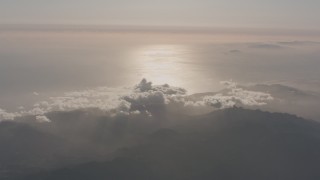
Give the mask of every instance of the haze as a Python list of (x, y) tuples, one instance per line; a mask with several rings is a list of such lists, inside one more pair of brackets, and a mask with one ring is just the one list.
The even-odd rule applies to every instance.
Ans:
[(158, 1), (136, 0), (109, 0), (105, 1), (99, 0), (88, 1), (84, 0), (71, 0), (67, 1), (59, 0), (49, 2), (38, 0), (23, 1), (15, 0), (2, 0), (0, 10), (0, 23), (15, 24), (21, 23), (26, 24), (93, 24), (108, 25), (112, 24), (123, 25), (151, 25), (198, 26), (229, 27), (275, 28), (312, 29), (320, 29), (319, 14), (318, 8), (320, 3), (314, 0), (296, 1), (282, 0), (278, 1), (274, 0), (265, 1), (259, 0), (243, 0), (239, 1), (223, 0), (202, 0), (198, 1), (186, 0), (170, 0)]
[(198, 0), (166, 0), (158, 1), (136, 0), (57, 0), (53, 1), (33, 0), (1, 0), (0, 6), (0, 179), (9, 180), (89, 180), (111, 179), (120, 180), (180, 179), (195, 180), (217, 179), (226, 180), (234, 179), (259, 180), (281, 179), (286, 180), (320, 180), (320, 77), (320, 1), (258, 0)]

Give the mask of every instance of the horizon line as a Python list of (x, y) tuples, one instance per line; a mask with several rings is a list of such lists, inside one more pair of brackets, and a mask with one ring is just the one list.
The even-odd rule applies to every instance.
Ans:
[(205, 34), (214, 34), (221, 33), (225, 34), (234, 33), (246, 34), (248, 33), (252, 34), (285, 35), (320, 35), (320, 29), (286, 28), (275, 28), (253, 27), (237, 27), (215, 26), (199, 26), (177, 25), (135, 25), (113, 24), (104, 24), (106, 25), (98, 24), (42, 24), (20, 23), (0, 23), (0, 32), (9, 31), (17, 32), (22, 31), (27, 31), (64, 32), (73, 31), (80, 32), (128, 32), (135, 33), (143, 32), (166, 33), (170, 33)]

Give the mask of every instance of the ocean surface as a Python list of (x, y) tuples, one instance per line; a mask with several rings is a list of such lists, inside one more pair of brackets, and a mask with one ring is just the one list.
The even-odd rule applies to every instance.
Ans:
[(86, 31), (82, 32), (56, 31), (23, 31), (13, 32), (0, 32), (0, 108), (8, 111), (12, 111), (33, 106), (35, 102), (47, 99), (53, 96), (61, 96), (64, 92), (78, 91), (100, 87), (131, 87), (138, 83), (143, 77), (155, 84), (167, 84), (185, 88), (189, 94), (200, 92), (217, 91), (223, 88), (219, 81), (231, 80), (239, 84), (282, 84), (295, 87), (309, 91), (320, 92), (320, 43), (309, 39), (290, 37), (283, 38), (271, 37), (258, 37), (241, 35), (205, 34), (201, 35), (197, 34), (143, 33), (111, 32), (94, 32)]

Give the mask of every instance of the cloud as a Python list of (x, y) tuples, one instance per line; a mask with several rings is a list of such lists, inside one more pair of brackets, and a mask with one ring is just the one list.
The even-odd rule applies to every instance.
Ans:
[(268, 102), (267, 101), (273, 100), (273, 98), (270, 94), (261, 92), (251, 91), (245, 90), (241, 88), (235, 88), (228, 92), (228, 95), (238, 101), (242, 104), (248, 106), (259, 106), (264, 105)]
[(36, 117), (36, 121), (40, 123), (47, 123), (52, 121), (45, 116), (41, 115), (37, 116)]
[(235, 81), (229, 80), (231, 81), (220, 81), (220, 84), (224, 85), (225, 86), (227, 87), (225, 88), (232, 89), (237, 87), (237, 83), (233, 82)]
[(4, 110), (0, 108), (0, 120), (15, 120), (13, 119), (17, 117), (21, 115), (18, 113), (10, 113), (5, 110)]
[(185, 96), (187, 92), (184, 88), (174, 87), (167, 84), (161, 85), (152, 85), (152, 82), (148, 82), (145, 78), (134, 88), (134, 92), (129, 95), (123, 97), (122, 99), (130, 103), (130, 111), (134, 111), (137, 110), (143, 113), (150, 112), (152, 113), (150, 114), (160, 113), (164, 109), (166, 105), (174, 101), (179, 97)]
[(41, 95), (37, 92), (33, 92), (33, 95), (37, 96)]
[(184, 88), (176, 87), (171, 86), (167, 84), (161, 85), (152, 85), (152, 82), (148, 82), (146, 79), (142, 79), (142, 80), (139, 84), (135, 86), (135, 92), (139, 93), (140, 92), (161, 92), (166, 95), (185, 95), (187, 92)]
[(142, 79), (142, 81), (136, 86), (136, 90), (140, 91), (141, 92), (146, 92), (152, 89), (152, 82), (147, 82), (147, 81), (146, 79)]
[(232, 107), (236, 105), (243, 106), (260, 106), (265, 104), (274, 98), (270, 94), (254, 91), (245, 90), (238, 87), (236, 83), (232, 81), (223, 81), (220, 83), (226, 86), (226, 88), (223, 93), (217, 93), (213, 95), (203, 97), (197, 100), (190, 100), (187, 90), (183, 88), (171, 86), (167, 84), (159, 85), (154, 85), (145, 79), (132, 88), (121, 87), (117, 88), (101, 87), (79, 91), (67, 92), (62, 95), (64, 96), (51, 97), (47, 100), (38, 102), (29, 110), (21, 108), (19, 112), (9, 113), (3, 110), (0, 111), (0, 119), (12, 119), (23, 116), (28, 115), (34, 116), (38, 122), (51, 122), (45, 115), (50, 112), (59, 111), (71, 111), (81, 109), (97, 108), (107, 112), (114, 116), (120, 115), (141, 114), (139, 113), (155, 116), (162, 116), (169, 107), (173, 109), (177, 107), (183, 108), (188, 107), (210, 107), (214, 109), (220, 109)]
[(90, 89), (79, 91), (65, 92), (62, 96), (52, 97), (48, 99), (35, 103), (31, 109), (19, 108), (19, 112), (9, 113), (4, 110), (0, 110), (0, 120), (9, 119), (15, 119), (13, 118), (29, 115), (37, 116), (44, 115), (47, 113), (55, 111), (70, 111), (80, 109), (94, 108), (98, 108), (102, 110), (109, 110), (117, 108), (121, 105), (121, 97), (128, 94), (132, 91), (132, 88), (121, 87), (117, 88), (101, 87)]
[(99, 87), (97, 88), (80, 91), (67, 92), (62, 95), (64, 96), (51, 97), (47, 100), (36, 103), (32, 109), (28, 111), (23, 111), (22, 114), (39, 115), (43, 115), (46, 113), (54, 111), (70, 111), (80, 109), (94, 108), (98, 108), (102, 110), (110, 110), (116, 108), (121, 105), (121, 97), (127, 94), (131, 91), (127, 88), (123, 87), (117, 88)]
[(189, 106), (191, 105), (196, 106), (211, 106), (217, 109), (221, 109), (228, 108), (232, 107), (236, 105), (241, 106), (259, 106), (266, 105), (268, 101), (270, 101), (274, 99), (271, 95), (271, 94), (266, 93), (257, 91), (252, 91), (246, 90), (242, 88), (237, 87), (236, 83), (232, 81), (223, 81), (220, 83), (226, 86), (226, 88), (223, 92), (208, 96), (205, 96), (200, 100), (192, 102), (187, 102), (186, 105)]

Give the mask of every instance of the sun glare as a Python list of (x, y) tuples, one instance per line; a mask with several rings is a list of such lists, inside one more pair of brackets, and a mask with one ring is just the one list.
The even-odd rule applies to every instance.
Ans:
[(146, 78), (150, 78), (156, 83), (162, 84), (166, 83), (175, 84), (180, 84), (179, 75), (183, 68), (183, 64), (181, 62), (187, 61), (187, 57), (184, 56), (187, 51), (185, 47), (176, 45), (159, 45), (155, 46), (150, 46), (142, 48), (139, 52), (138, 57), (140, 62), (140, 75)]

